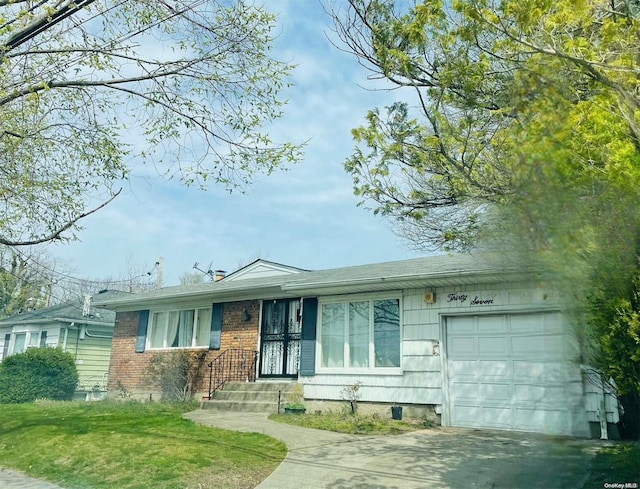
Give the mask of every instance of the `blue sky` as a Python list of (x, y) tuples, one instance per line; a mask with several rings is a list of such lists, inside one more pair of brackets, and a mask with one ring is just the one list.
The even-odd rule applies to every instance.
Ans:
[(94, 279), (120, 276), (126, 272), (128, 263), (150, 268), (161, 255), (164, 259), (164, 285), (176, 285), (180, 275), (191, 271), (195, 261), (202, 267), (232, 271), (258, 257), (307, 269), (321, 269), (410, 258), (415, 256), (392, 231), (390, 223), (357, 206), (358, 199), (353, 195), (351, 177), (344, 172), (342, 165), (354, 148), (349, 130), (361, 124), (368, 109), (388, 105), (400, 94), (394, 92), (366, 90), (375, 87), (355, 58), (337, 49), (325, 37), (330, 34), (331, 20), (318, 0), (270, 0), (267, 4), (270, 11), (279, 14), (280, 34), (277, 41), (276, 57), (298, 65), (293, 74), (293, 87), (283, 94), (289, 100), (284, 117), (270, 128), (274, 140), (308, 141), (303, 160), (286, 171), (258, 177), (246, 194), (230, 194), (223, 189), (212, 187), (206, 192), (182, 186), (178, 181), (135, 178), (119, 197), (107, 207), (85, 220), (77, 242), (51, 245), (49, 251), (69, 265), (74, 276)]

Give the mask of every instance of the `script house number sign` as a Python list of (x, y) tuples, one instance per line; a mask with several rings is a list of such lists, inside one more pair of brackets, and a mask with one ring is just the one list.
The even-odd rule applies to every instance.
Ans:
[[(454, 302), (465, 303), (470, 297), (469, 295), (456, 293), (452, 293), (447, 295), (447, 302)], [(494, 298), (486, 299), (488, 298), (482, 298), (476, 295), (473, 299), (470, 300), (469, 305), (490, 305), (494, 303)]]

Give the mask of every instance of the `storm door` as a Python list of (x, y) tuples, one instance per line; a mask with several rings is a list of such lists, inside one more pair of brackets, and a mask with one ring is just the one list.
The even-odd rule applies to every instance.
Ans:
[(261, 334), (260, 377), (266, 378), (273, 377), (297, 377), (299, 368), (301, 331), (301, 301), (297, 299), (282, 299), (278, 300), (267, 300), (263, 302)]

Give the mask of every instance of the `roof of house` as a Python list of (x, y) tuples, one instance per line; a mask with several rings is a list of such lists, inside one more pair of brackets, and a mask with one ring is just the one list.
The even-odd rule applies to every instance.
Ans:
[(83, 314), (85, 310), (83, 301), (76, 301), (54, 305), (50, 307), (19, 313), (4, 319), (0, 321), (0, 326), (3, 326), (28, 323), (39, 323), (57, 321), (113, 325), (115, 321), (115, 312), (108, 309), (97, 307), (93, 305), (93, 301), (97, 299), (101, 301), (116, 300), (125, 296), (130, 296), (131, 294), (119, 291), (106, 290), (100, 292), (92, 297), (92, 304), (89, 308), (88, 314)]
[(270, 261), (262, 259), (258, 259), (253, 262), (227, 275), (223, 280), (227, 281), (271, 276), (275, 276), (296, 273), (304, 272), (309, 270), (303, 269)]
[(504, 260), (504, 255), (488, 254), (476, 255), (462, 254), (456, 255), (448, 254), (405, 260), (314, 271), (310, 271), (265, 277), (240, 279), (228, 281), (224, 279), (213, 283), (167, 287), (120, 298), (94, 301), (96, 305), (124, 311), (157, 304), (194, 302), (207, 300), (214, 302), (237, 300), (264, 299), (304, 296), (333, 295), (424, 287), (433, 287), (500, 282), (528, 271)]

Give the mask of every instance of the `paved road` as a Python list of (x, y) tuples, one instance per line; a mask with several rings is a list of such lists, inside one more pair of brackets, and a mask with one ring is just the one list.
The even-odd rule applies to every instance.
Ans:
[[(292, 426), (269, 421), (266, 414), (248, 413), (221, 413), (204, 409), (184, 415), (198, 423), (238, 431), (259, 432), (281, 440), (288, 445), (288, 453), (283, 463), (256, 489), (412, 489), (416, 488), (495, 489), (580, 489), (588, 477), (590, 460), (602, 443), (594, 440), (584, 440), (519, 433), (482, 431), (446, 428), (426, 430), (397, 436), (367, 436), (347, 435)], [(0, 468), (0, 489), (62, 489), (56, 485), (28, 477), (17, 472)]]
[(545, 436), (531, 434), (446, 428), (427, 430), (396, 436), (368, 436), (346, 435), (285, 425), (268, 420), (266, 415), (250, 413), (225, 413), (203, 410), (186, 414), (190, 419), (203, 424), (239, 431), (260, 432), (284, 441), (289, 449), (286, 459), (257, 489), (407, 489), (418, 488), (495, 489), (540, 489), (581, 488), (588, 477), (591, 459), (601, 444), (597, 441)]

